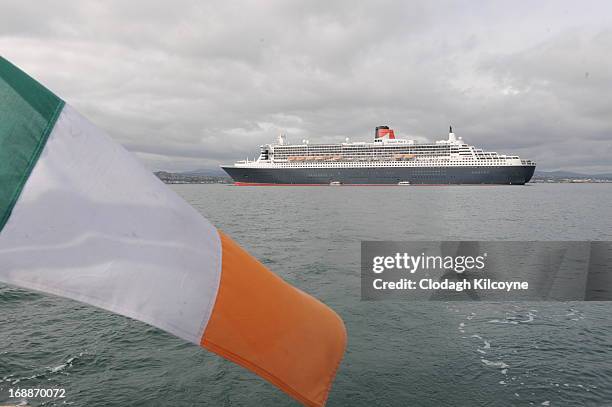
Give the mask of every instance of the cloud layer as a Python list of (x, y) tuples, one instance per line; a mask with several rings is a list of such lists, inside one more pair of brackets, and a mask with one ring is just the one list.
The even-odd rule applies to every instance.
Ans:
[(482, 2), (357, 2), (269, 1), (233, 2), (167, 1), (62, 1), (30, 2), (5, 0), (0, 7), (0, 47), (2, 55), (32, 74), (136, 154), (152, 169), (181, 170), (214, 166), (257, 154), (259, 144), (272, 141), (282, 128), (293, 141), (309, 138), (313, 142), (371, 139), (375, 125), (390, 124), (401, 136), (431, 140), (444, 138), (448, 123), (469, 142), (489, 150), (517, 154), (538, 161), (539, 169), (561, 169), (594, 172), (612, 172), (612, 93), (612, 8), (604, 2)]

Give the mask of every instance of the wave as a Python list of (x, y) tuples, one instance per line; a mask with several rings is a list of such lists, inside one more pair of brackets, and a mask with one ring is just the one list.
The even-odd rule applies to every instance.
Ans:
[(0, 285), (0, 305), (5, 304), (24, 301), (30, 301), (39, 299), (43, 297), (42, 295), (34, 292), (12, 287), (4, 286)]

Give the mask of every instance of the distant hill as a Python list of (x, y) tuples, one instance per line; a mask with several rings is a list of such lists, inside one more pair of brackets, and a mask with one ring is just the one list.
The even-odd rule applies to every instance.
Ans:
[(178, 173), (179, 174), (187, 176), (205, 176), (224, 177), (228, 177), (227, 173), (226, 173), (220, 168), (216, 168), (203, 168), (186, 171)]
[(538, 178), (564, 179), (595, 179), (612, 180), (612, 174), (609, 173), (605, 174), (586, 174), (559, 170), (561, 171), (535, 171), (537, 172), (533, 175)]
[(154, 174), (165, 183), (170, 184), (216, 184), (231, 183), (231, 179), (227, 175), (223, 176), (211, 175), (205, 175), (188, 172), (180, 173), (175, 173), (164, 171), (156, 171)]

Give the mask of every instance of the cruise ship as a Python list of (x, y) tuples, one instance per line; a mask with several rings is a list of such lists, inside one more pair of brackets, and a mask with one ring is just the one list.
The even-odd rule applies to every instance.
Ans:
[(514, 156), (485, 151), (468, 144), (460, 137), (456, 137), (451, 126), (448, 139), (429, 143), (420, 143), (413, 140), (396, 138), (393, 130), (386, 126), (377, 126), (373, 142), (347, 142), (336, 144), (310, 144), (306, 139), (300, 144), (288, 144), (285, 134), (280, 134), (276, 144), (268, 144), (261, 146), (259, 157), (255, 160), (239, 161), (232, 165), (221, 165), (237, 185), (406, 185), (493, 184), (522, 185), (530, 181), (537, 163)]

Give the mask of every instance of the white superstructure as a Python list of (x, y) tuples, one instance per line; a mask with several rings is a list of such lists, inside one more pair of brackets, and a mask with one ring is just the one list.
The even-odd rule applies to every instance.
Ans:
[(310, 144), (306, 139), (300, 144), (287, 144), (286, 136), (281, 133), (276, 144), (262, 145), (260, 156), (254, 161), (245, 160), (236, 162), (234, 167), (251, 168), (348, 168), (371, 167), (432, 167), (481, 166), (486, 167), (497, 166), (536, 166), (535, 161), (523, 160), (518, 156), (500, 154), (496, 152), (489, 152), (465, 143), (461, 137), (457, 137), (450, 128), (448, 139), (429, 143), (418, 143), (413, 140), (395, 139), (393, 130), (381, 125), (376, 131), (375, 140), (371, 142), (348, 142), (337, 144)]

